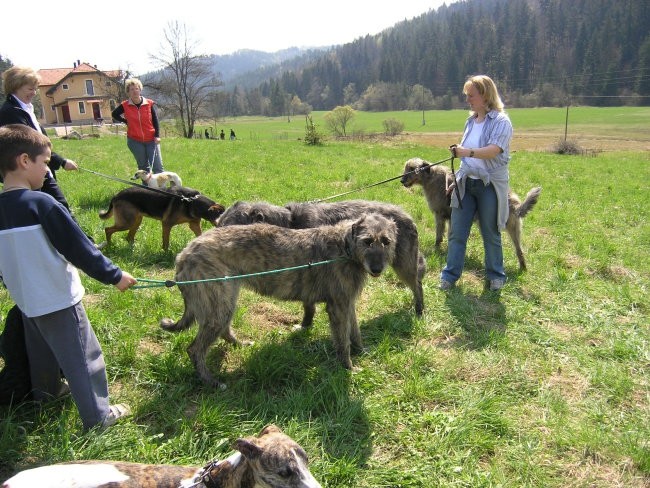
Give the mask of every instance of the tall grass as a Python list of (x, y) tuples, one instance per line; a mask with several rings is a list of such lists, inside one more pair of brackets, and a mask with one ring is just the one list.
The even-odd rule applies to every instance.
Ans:
[[(517, 151), (511, 165), (511, 185), (521, 196), (537, 184), (544, 187), (540, 201), (525, 220), (523, 241), (530, 271), (519, 274), (512, 245), (503, 237), (508, 283), (499, 295), (484, 290), (481, 237), (472, 230), (465, 272), (455, 292), (443, 293), (436, 288), (446, 254), (435, 250), (434, 222), (420, 189), (406, 190), (396, 181), (345, 197), (381, 200), (401, 205), (416, 220), (428, 268), (424, 283), (426, 308), (423, 319), (414, 317), (411, 294), (390, 271), (367, 285), (356, 307), (367, 351), (353, 359), (356, 371), (344, 371), (336, 361), (324, 311), (319, 308), (313, 330), (293, 330), (301, 317), (301, 306), (243, 292), (233, 326), (239, 337), (256, 341), (252, 347), (234, 348), (218, 342), (208, 359), (228, 387), (224, 392), (206, 388), (198, 380), (185, 351), (197, 330), (167, 334), (156, 325), (162, 316), (179, 317), (183, 306), (177, 289), (134, 290), (123, 293), (83, 277), (87, 292), (84, 302), (106, 355), (112, 399), (131, 403), (135, 416), (102, 433), (84, 433), (71, 399), (41, 406), (21, 405), (0, 408), (0, 478), (32, 465), (85, 458), (197, 464), (228, 454), (233, 440), (275, 422), (307, 449), (314, 474), (325, 487), (430, 487), (434, 486), (577, 487), (644, 487), (650, 482), (649, 306), (650, 250), (649, 205), (650, 159), (647, 152), (616, 152), (587, 157)], [(310, 148), (293, 138), (247, 137), (240, 127), (237, 141), (164, 139), (162, 152), (166, 168), (180, 174), (184, 182), (227, 206), (238, 200), (264, 200), (277, 204), (323, 198), (401, 174), (405, 160), (416, 155), (431, 160), (447, 158), (447, 151), (407, 142), (335, 143)], [(146, 219), (131, 248), (118, 233), (104, 253), (138, 278), (173, 278), (174, 256), (194, 236), (185, 226), (173, 228), (170, 252), (162, 252), (160, 223)], [(59, 180), (81, 225), (100, 242), (105, 224), (96, 215), (123, 184), (82, 171), (59, 173)], [(136, 168), (122, 138), (106, 136), (78, 141), (54, 140), (54, 150), (78, 161), (83, 168), (126, 179)], [(5, 292), (0, 291), (0, 314), (4, 315), (13, 304)], [(249, 131), (263, 135), (266, 126), (258, 121)], [(464, 116), (458, 113), (452, 130), (457, 130)]]

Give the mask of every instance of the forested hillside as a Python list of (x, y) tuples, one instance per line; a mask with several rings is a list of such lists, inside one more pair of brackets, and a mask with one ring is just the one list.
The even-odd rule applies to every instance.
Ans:
[(293, 67), (263, 83), (257, 89), (234, 90), (237, 99), (227, 97), (229, 110), (234, 113), (262, 113), (273, 115), (302, 110), (329, 110), (338, 105), (348, 104), (363, 110), (382, 110), (450, 108), (461, 102), (458, 93), (466, 76), (476, 73), (487, 73), (498, 81), (511, 106), (563, 105), (569, 99), (592, 105), (650, 104), (650, 2), (646, 0), (466, 0), (432, 10), (412, 20), (402, 22), (376, 36), (367, 36), (330, 50), (301, 67)]

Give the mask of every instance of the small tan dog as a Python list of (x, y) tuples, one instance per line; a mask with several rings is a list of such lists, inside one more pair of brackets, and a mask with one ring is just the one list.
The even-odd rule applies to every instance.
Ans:
[(301, 446), (272, 424), (265, 427), (258, 436), (238, 439), (233, 447), (239, 451), (224, 460), (210, 462), (204, 467), (144, 464), (108, 461), (80, 461), (44, 466), (20, 472), (2, 484), (2, 488), (24, 488), (37, 486), (42, 488), (81, 487), (92, 488), (109, 487), (191, 488), (234, 488), (253, 487), (318, 488), (322, 487), (309, 472), (307, 455)]
[(139, 169), (131, 179), (134, 180), (141, 179), (143, 183), (152, 188), (164, 189), (176, 186), (182, 186), (181, 178), (176, 173), (167, 171), (155, 174)]

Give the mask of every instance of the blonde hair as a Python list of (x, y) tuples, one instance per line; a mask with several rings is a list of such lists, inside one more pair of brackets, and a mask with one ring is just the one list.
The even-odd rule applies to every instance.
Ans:
[(496, 85), (492, 79), (486, 75), (476, 75), (468, 78), (463, 87), (463, 94), (467, 95), (470, 87), (474, 86), (478, 92), (483, 98), (489, 110), (496, 110), (500, 112), (504, 112), (504, 105), (499, 95)]
[(5, 95), (13, 94), (25, 85), (34, 86), (38, 86), (41, 80), (40, 76), (34, 69), (26, 67), (14, 66), (5, 71), (2, 75), (3, 79), (3, 87)]
[(131, 86), (138, 86), (141, 90), (143, 89), (143, 85), (141, 81), (137, 78), (130, 78), (125, 81), (125, 90), (128, 92)]

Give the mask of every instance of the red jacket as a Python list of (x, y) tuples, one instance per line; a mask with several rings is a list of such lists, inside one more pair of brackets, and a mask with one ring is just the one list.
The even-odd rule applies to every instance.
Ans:
[(127, 122), (127, 137), (140, 142), (153, 142), (155, 135), (155, 129), (152, 120), (152, 109), (155, 102), (142, 96), (143, 101), (139, 107), (132, 103), (129, 98), (121, 103), (124, 111), (124, 117)]

